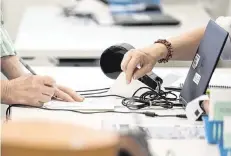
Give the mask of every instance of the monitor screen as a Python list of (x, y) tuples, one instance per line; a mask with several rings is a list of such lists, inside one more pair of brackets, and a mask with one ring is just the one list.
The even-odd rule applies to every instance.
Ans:
[(189, 70), (187, 76), (180, 94), (180, 99), (186, 106), (188, 102), (189, 102), (206, 93), (207, 87), (214, 71), (220, 58), (221, 54), (223, 50), (228, 37), (228, 32), (226, 31), (214, 22), (215, 21), (210, 20), (207, 26), (203, 37), (200, 43)]

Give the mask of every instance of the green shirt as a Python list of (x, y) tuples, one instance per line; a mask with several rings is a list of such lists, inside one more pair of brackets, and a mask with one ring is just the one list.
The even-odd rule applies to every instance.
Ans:
[(1, 51), (0, 49), (1, 53), (1, 57), (8, 56), (16, 55), (16, 54), (13, 43), (4, 27), (1, 24), (0, 26), (0, 43)]

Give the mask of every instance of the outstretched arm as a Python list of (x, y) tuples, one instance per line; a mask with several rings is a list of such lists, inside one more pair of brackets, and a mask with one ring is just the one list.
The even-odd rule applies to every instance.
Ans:
[(169, 41), (172, 45), (174, 53), (172, 59), (175, 60), (192, 60), (196, 52), (200, 42), (204, 34), (205, 28), (206, 27), (202, 27), (189, 32), (183, 34), (175, 37), (170, 38)]
[[(130, 51), (125, 55), (121, 64), (121, 68), (126, 74), (126, 79), (129, 84), (131, 80), (133, 79), (131, 78), (137, 79), (141, 77), (152, 70), (155, 65), (160, 59), (165, 58), (168, 52), (168, 51), (165, 45), (160, 43), (156, 43), (140, 49), (134, 49)], [(203, 27), (195, 29), (192, 31), (186, 32), (177, 36), (166, 39), (171, 43), (173, 49), (172, 60), (192, 60), (195, 55), (196, 52), (201, 40), (204, 35), (205, 30), (206, 26)], [(231, 34), (231, 17), (219, 17), (215, 22)], [(135, 67), (140, 66), (139, 70)]]

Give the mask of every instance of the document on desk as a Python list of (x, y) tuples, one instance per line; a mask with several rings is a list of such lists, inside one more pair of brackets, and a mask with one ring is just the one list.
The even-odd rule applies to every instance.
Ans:
[(55, 101), (51, 101), (47, 103), (44, 104), (44, 108), (55, 109), (75, 110), (91, 110), (95, 111), (104, 110), (114, 110), (114, 108), (116, 105), (113, 98), (109, 97), (105, 98), (101, 98), (95, 99), (97, 98), (91, 99), (86, 99), (82, 102), (71, 102)]

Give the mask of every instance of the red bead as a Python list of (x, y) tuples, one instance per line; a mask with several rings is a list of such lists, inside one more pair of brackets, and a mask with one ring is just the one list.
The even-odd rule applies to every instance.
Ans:
[(164, 63), (168, 62), (170, 58), (172, 58), (173, 49), (171, 45), (171, 43), (164, 39), (157, 39), (159, 40), (155, 41), (155, 43), (160, 43), (165, 45), (168, 51), (168, 53), (166, 57), (167, 58), (163, 58), (158, 61), (160, 63), (164, 62)]

